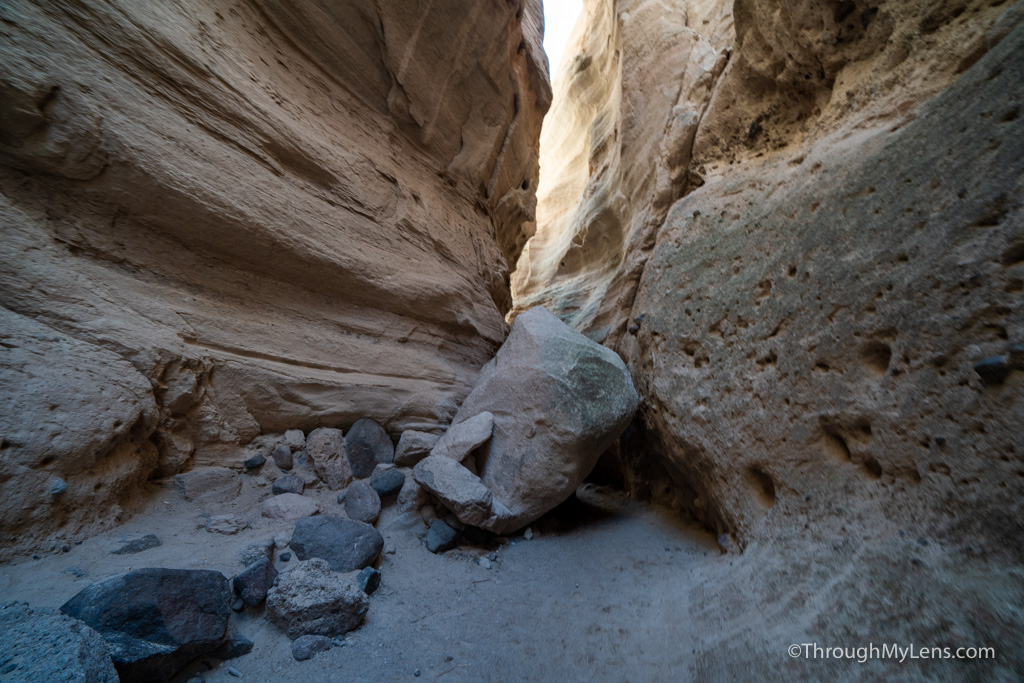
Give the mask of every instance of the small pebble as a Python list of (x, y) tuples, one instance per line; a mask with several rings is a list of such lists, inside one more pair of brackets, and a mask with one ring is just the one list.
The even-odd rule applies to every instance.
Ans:
[(257, 453), (243, 462), (244, 466), (246, 470), (256, 469), (262, 466), (266, 461), (266, 457), (259, 453)]
[(237, 669), (233, 667), (228, 667), (227, 672), (232, 676), (238, 678), (242, 678), (243, 674)]
[(420, 677), (421, 675), (421, 671), (418, 669), (416, 669), (413, 673), (414, 677)]
[(243, 599), (239, 597), (234, 600), (231, 605), (231, 609), (235, 612), (242, 612), (245, 608), (245, 603)]
[(54, 477), (50, 482), (50, 495), (57, 496), (61, 495), (67, 491), (68, 487), (67, 483), (61, 477)]
[(359, 586), (367, 595), (371, 595), (376, 591), (380, 584), (381, 578), (381, 572), (371, 567), (366, 567), (360, 571), (356, 578)]
[(524, 539), (527, 540), (532, 540), (534, 536), (532, 528), (528, 527), (525, 531), (523, 535)]
[(490, 560), (486, 557), (481, 557), (477, 559), (477, 564), (478, 564), (485, 569), (491, 569), (492, 564)]
[(286, 547), (289, 545), (290, 539), (289, 537), (282, 534), (274, 537), (274, 544), (277, 549), (281, 549)]
[(291, 553), (286, 551), (280, 554), (280, 560), (284, 562), (286, 562), (290, 561), (291, 557)]

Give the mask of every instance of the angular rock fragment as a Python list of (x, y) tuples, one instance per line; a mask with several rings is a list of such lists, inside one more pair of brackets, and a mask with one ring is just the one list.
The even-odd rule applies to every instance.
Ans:
[(242, 530), (249, 528), (249, 523), (245, 519), (232, 515), (218, 515), (210, 518), (205, 525), (205, 529), (212, 533), (218, 533), (226, 535), (233, 535)]
[(157, 536), (153, 534), (147, 534), (145, 535), (137, 535), (122, 538), (120, 544), (115, 548), (110, 551), (110, 554), (135, 554), (153, 548), (160, 546), (161, 542)]
[(332, 648), (333, 644), (332, 640), (326, 636), (316, 635), (303, 635), (295, 639), (292, 644), (291, 649), (293, 657), (296, 661), (305, 661), (310, 659), (319, 653), (324, 652)]
[(353, 475), (349, 460), (346, 454), (346, 443), (341, 430), (329, 428), (319, 428), (311, 432), (306, 442), (306, 452), (312, 461), (313, 468), (320, 478), (332, 490), (338, 490), (348, 485)]
[[(539, 306), (517, 316), (509, 336), (493, 360), (485, 365), (473, 390), (460, 407), (451, 429), (486, 411), (494, 415), (493, 435), (478, 457), (479, 479), (470, 471), (440, 462), (434, 454), (415, 467), (414, 477), (448, 506), (464, 523), (504, 534), (523, 527), (568, 498), (593, 468), (602, 452), (626, 429), (640, 401), (627, 370), (617, 354), (576, 332)], [(481, 486), (492, 494), (490, 514)]]
[(440, 520), (432, 520), (426, 536), (426, 546), (429, 551), (433, 553), (440, 553), (455, 547), (457, 539), (458, 532), (446, 523)]
[(84, 622), (97, 631), (107, 643), (115, 667), (123, 680), (167, 680), (195, 657), (212, 652), (223, 644), (226, 637), (231, 597), (227, 579), (219, 572), (204, 570), (141, 569), (111, 577), (85, 588), (62, 606), (61, 612)]
[(360, 478), (365, 478), (370, 476), (375, 466), (381, 463), (392, 463), (394, 458), (394, 446), (386, 431), (379, 424), (367, 418), (359, 420), (354, 424), (345, 437), (345, 445), (353, 476)]
[(281, 444), (274, 449), (271, 456), (276, 466), (280, 469), (286, 471), (292, 469), (293, 465), (293, 458), (291, 450), (287, 445)]
[(293, 452), (300, 451), (306, 448), (306, 438), (302, 430), (292, 429), (285, 432), (282, 442), (282, 444), (288, 447)]
[(184, 500), (205, 503), (227, 502), (237, 497), (241, 489), (241, 479), (235, 472), (229, 469), (220, 467), (201, 467), (175, 476), (174, 480)]
[(31, 683), (57, 681), (80, 683), (117, 683), (119, 679), (112, 663), (107, 646), (101, 635), (81, 621), (50, 609), (34, 609), (22, 602), (9, 602), (0, 605), (0, 678), (7, 683)]
[(489, 412), (484, 411), (469, 418), (462, 422), (453, 424), (441, 438), (429, 454), (447, 457), (462, 463), (476, 448), (484, 444), (491, 438), (494, 424), (494, 416)]
[(335, 572), (349, 572), (358, 570), (371, 564), (376, 560), (383, 546), (383, 538), (379, 532), (370, 525), (357, 521), (328, 516), (304, 518), (297, 522), (289, 545), (299, 559), (321, 558), (327, 561)]
[(395, 451), (394, 464), (398, 467), (413, 467), (421, 460), (427, 456), (440, 439), (438, 435), (412, 430), (407, 430), (402, 433)]
[(381, 571), (371, 567), (366, 567), (359, 572), (357, 576), (357, 582), (360, 588), (368, 595), (372, 595), (380, 585), (381, 577)]
[(279, 573), (268, 558), (262, 558), (242, 571), (231, 580), (231, 586), (234, 592), (248, 605), (258, 605), (266, 599), (267, 593)]
[(263, 504), (261, 510), (263, 516), (275, 519), (283, 519), (287, 521), (294, 521), (317, 514), (319, 510), (319, 506), (313, 499), (292, 493), (285, 493), (268, 498)]
[(301, 495), (303, 492), (305, 484), (300, 477), (293, 475), (286, 475), (275, 480), (272, 485), (272, 494), (277, 495), (287, 493), (291, 493)]
[(343, 574), (331, 571), (331, 565), (324, 559), (314, 558), (299, 563), (279, 575), (267, 598), (267, 614), (271, 621), (282, 629), (292, 639), (305, 635), (339, 636), (358, 627), (361, 623), (368, 609), (369, 601), (366, 595), (357, 585), (354, 572)]
[(375, 523), (381, 512), (381, 502), (377, 493), (366, 480), (357, 480), (348, 487), (344, 500), (346, 514), (351, 519), (369, 524)]
[(264, 558), (273, 559), (273, 553), (275, 545), (273, 539), (265, 539), (250, 544), (243, 549), (239, 554), (239, 561), (242, 566), (246, 567)]
[(428, 494), (419, 484), (412, 475), (406, 478), (397, 498), (397, 507), (400, 513), (416, 512), (429, 502)]

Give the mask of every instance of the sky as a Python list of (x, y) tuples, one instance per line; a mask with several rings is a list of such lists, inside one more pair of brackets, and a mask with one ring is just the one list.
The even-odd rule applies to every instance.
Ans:
[(550, 61), (550, 71), (553, 76), (558, 65), (578, 16), (582, 9), (582, 0), (544, 0), (545, 28), (544, 47)]

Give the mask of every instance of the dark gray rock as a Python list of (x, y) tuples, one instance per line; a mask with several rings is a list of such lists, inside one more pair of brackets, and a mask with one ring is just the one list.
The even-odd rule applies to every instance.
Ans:
[(413, 467), (421, 460), (427, 456), (440, 439), (440, 435), (412, 430), (407, 430), (402, 433), (395, 451), (394, 464), (399, 467)]
[(243, 464), (246, 470), (257, 469), (266, 463), (266, 457), (260, 453), (256, 453), (245, 460)]
[(158, 547), (163, 544), (155, 534), (146, 534), (126, 537), (122, 538), (119, 546), (111, 550), (109, 554), (135, 554), (153, 548)]
[(443, 521), (435, 519), (431, 523), (426, 536), (426, 545), (428, 550), (433, 553), (440, 553), (455, 547), (457, 539), (458, 532)]
[(331, 567), (326, 560), (315, 558), (299, 563), (281, 574), (267, 596), (267, 617), (291, 638), (295, 639), (303, 635), (339, 636), (358, 627), (362, 622), (369, 605), (369, 599), (355, 582), (355, 571), (344, 574), (331, 571)]
[(291, 560), (291, 552), (285, 552), (281, 553), (280, 558), (282, 562), (287, 562)]
[(394, 459), (394, 445), (385, 430), (379, 424), (367, 418), (363, 418), (356, 422), (345, 437), (345, 447), (353, 475), (358, 478), (365, 478), (370, 476), (375, 466), (381, 463), (392, 463)]
[(381, 571), (371, 567), (366, 567), (357, 574), (357, 582), (360, 588), (368, 595), (372, 595), (380, 585), (381, 579)]
[(1002, 384), (1008, 376), (1011, 369), (1008, 356), (995, 356), (981, 360), (974, 365), (974, 370), (986, 384), (993, 385)]
[(300, 477), (293, 475), (289, 475), (279, 478), (272, 483), (272, 494), (277, 495), (285, 493), (302, 494), (304, 489), (305, 484)]
[(287, 445), (281, 444), (274, 449), (271, 456), (276, 466), (283, 471), (291, 470), (293, 466), (293, 459), (291, 450)]
[(233, 612), (239, 613), (245, 610), (246, 604), (244, 600), (240, 596), (233, 599), (230, 607)]
[(278, 574), (277, 570), (268, 558), (262, 558), (241, 572), (233, 578), (231, 584), (234, 591), (247, 605), (258, 605), (266, 599), (267, 592), (274, 582)]
[(226, 642), (219, 648), (209, 655), (222, 661), (238, 658), (251, 652), (254, 646), (254, 642), (242, 634), (235, 632), (230, 632)]
[(0, 605), (0, 678), (6, 683), (118, 683), (118, 676), (110, 659), (107, 646), (101, 635), (81, 621), (49, 609), (33, 609), (27, 603), (10, 602)]
[(369, 524), (374, 524), (381, 513), (381, 502), (379, 496), (370, 483), (364, 480), (356, 480), (348, 487), (344, 501), (345, 510), (347, 515), (351, 519)]
[(329, 516), (318, 516), (300, 519), (296, 524), (290, 543), (291, 548), (299, 559), (321, 558), (327, 560), (333, 570), (337, 572), (349, 572), (358, 570), (371, 564), (375, 561), (383, 547), (383, 539), (380, 533), (370, 525), (352, 520)]
[(331, 639), (325, 636), (317, 635), (303, 635), (294, 640), (292, 644), (292, 652), (293, 658), (297, 661), (305, 661), (311, 658), (317, 654), (331, 649), (333, 644)]
[(84, 622), (100, 633), (107, 643), (115, 667), (123, 681), (166, 681), (195, 657), (213, 652), (223, 644), (226, 637), (231, 597), (228, 581), (220, 572), (205, 570), (139, 569), (92, 584), (74, 596), (61, 607), (61, 612)]
[(399, 470), (393, 468), (385, 470), (375, 470), (370, 479), (370, 484), (380, 497), (398, 494), (405, 482), (405, 474)]

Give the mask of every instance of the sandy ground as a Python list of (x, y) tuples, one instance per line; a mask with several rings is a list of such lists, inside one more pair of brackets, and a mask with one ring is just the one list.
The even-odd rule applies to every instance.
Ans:
[[(421, 541), (425, 526), (400, 515), (387, 501), (378, 526), (385, 538), (381, 587), (372, 597), (365, 625), (345, 637), (344, 644), (303, 663), (292, 659), (289, 640), (263, 618), (262, 607), (232, 616), (233, 627), (256, 642), (251, 654), (223, 663), (201, 658), (174, 680), (183, 682), (197, 675), (209, 683), (237, 681), (229, 666), (247, 681), (621, 681), (885, 679), (1014, 680), (1020, 673), (1019, 664), (1003, 656), (1001, 667), (979, 662), (957, 663), (958, 668), (918, 662), (811, 661), (786, 654), (789, 644), (822, 642), (835, 632), (820, 624), (840, 586), (864, 569), (862, 557), (838, 544), (816, 557), (813, 553), (779, 553), (750, 547), (745, 554), (723, 554), (713, 537), (659, 509), (623, 498), (619, 493), (587, 485), (571, 501), (535, 524), (531, 541), (520, 535), (492, 547), (464, 547), (434, 556)], [(231, 576), (240, 571), (239, 550), (257, 540), (290, 534), (293, 524), (261, 517), (258, 502), (269, 492), (247, 476), (242, 494), (230, 503), (202, 506), (183, 500), (171, 483), (155, 488), (147, 507), (120, 527), (96, 536), (64, 553), (16, 562), (0, 568), (0, 595), (55, 608), (94, 580), (138, 567), (210, 568)], [(133, 555), (109, 555), (122, 536), (133, 533), (157, 533), (164, 545)], [(202, 527), (207, 514), (233, 514), (246, 519), (252, 527), (233, 535), (210, 533)], [(328, 514), (343, 514), (332, 491), (310, 490)], [(875, 618), (860, 611), (835, 617), (841, 621)], [(494, 558), (489, 569), (477, 562), (480, 557)], [(977, 582), (990, 584), (993, 577), (982, 572)], [(276, 562), (281, 571), (296, 561)]]

